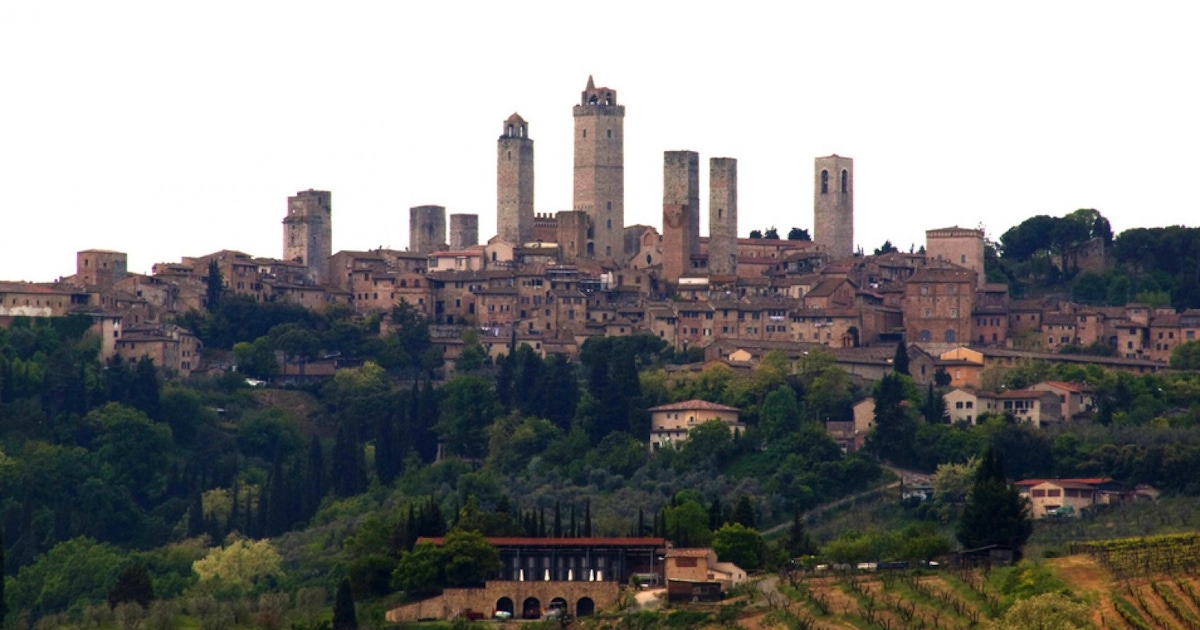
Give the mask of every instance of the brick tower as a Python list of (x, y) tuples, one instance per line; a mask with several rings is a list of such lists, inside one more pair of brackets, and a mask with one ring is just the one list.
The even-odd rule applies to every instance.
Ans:
[(586, 213), (579, 211), (561, 211), (555, 214), (556, 231), (554, 240), (559, 244), (560, 259), (565, 262), (572, 261), (585, 256), (586, 252), (588, 219)]
[(664, 280), (669, 283), (677, 283), (680, 277), (691, 270), (691, 258), (699, 253), (699, 158), (695, 151), (665, 151), (664, 155), (663, 178), (663, 221), (662, 244), (663, 261), (662, 266)]
[(710, 158), (709, 242), (708, 247), (708, 268), (710, 276), (737, 276), (737, 160), (732, 158)]
[(517, 245), (533, 240), (534, 210), (534, 145), (528, 134), (528, 124), (515, 112), (504, 123), (504, 131), (498, 140), (497, 185), (497, 233), (500, 239)]
[(617, 105), (617, 91), (607, 88), (596, 88), (590, 75), (587, 85), (581, 96), (581, 102), (572, 109), (575, 122), (573, 208), (587, 213), (591, 226), (587, 255), (594, 258), (624, 259), (623, 243), (624, 223), (623, 130), (624, 106)]
[(983, 229), (961, 228), (956, 226), (946, 228), (926, 230), (926, 260), (943, 260), (976, 271), (977, 286), (982, 286), (986, 280), (984, 264), (984, 233)]
[(328, 281), (328, 260), (332, 253), (331, 196), (330, 191), (317, 191), (310, 189), (288, 198), (287, 214), (283, 221), (284, 230), (283, 259), (302, 263), (307, 266), (309, 278), (314, 282), (321, 283)]
[(853, 159), (834, 155), (816, 158), (815, 163), (814, 202), (814, 231), (813, 238), (815, 242), (826, 247), (831, 259), (843, 258), (854, 254), (853, 227)]
[(478, 244), (478, 230), (479, 218), (477, 214), (451, 214), (449, 222), (450, 233), (449, 238), (449, 249), (459, 251)]
[(410, 207), (410, 243), (409, 250), (416, 253), (425, 254), (446, 249), (446, 216), (444, 207), (433, 205)]

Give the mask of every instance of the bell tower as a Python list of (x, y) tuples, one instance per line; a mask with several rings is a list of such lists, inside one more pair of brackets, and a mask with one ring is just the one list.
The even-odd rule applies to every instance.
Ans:
[(618, 105), (616, 91), (606, 87), (596, 88), (593, 78), (589, 76), (588, 82), (581, 95), (580, 103), (572, 108), (575, 124), (573, 205), (575, 210), (586, 212), (590, 224), (586, 256), (598, 259), (624, 260), (624, 211), (623, 130), (624, 106)]
[(534, 146), (528, 132), (528, 123), (515, 112), (504, 123), (503, 132), (498, 141), (497, 174), (497, 233), (500, 239), (516, 246), (533, 240), (534, 208)]
[(853, 159), (834, 155), (815, 158), (814, 181), (814, 241), (826, 247), (832, 260), (854, 255), (853, 224)]
[(320, 283), (328, 281), (328, 260), (332, 253), (331, 196), (330, 191), (318, 191), (310, 189), (288, 198), (287, 213), (283, 221), (284, 231), (283, 260), (303, 263), (308, 268), (308, 275), (313, 282)]

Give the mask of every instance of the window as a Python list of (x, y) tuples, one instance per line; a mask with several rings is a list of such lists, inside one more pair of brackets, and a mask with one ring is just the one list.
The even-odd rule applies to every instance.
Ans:
[(952, 329), (949, 329), (944, 332), (944, 341), (950, 343), (956, 342), (956, 331)]
[(587, 137), (587, 131), (588, 130), (584, 129), (582, 131), (582, 137), (585, 138)]
[(820, 190), (821, 194), (828, 194), (828, 180), (829, 178), (827, 170), (822, 170), (820, 178), (821, 179), (820, 186)]
[(931, 342), (931, 334), (929, 330), (921, 330), (918, 334), (918, 340), (922, 342)]
[(954, 308), (951, 308), (949, 312), (949, 316), (952, 318), (957, 318), (958, 316), (958, 309)]
[(930, 289), (929, 285), (921, 285), (920, 288), (920, 295), (928, 295), (929, 293), (929, 289)]
[(612, 133), (611, 129), (607, 130), (606, 131), (607, 138), (611, 138), (612, 137)]
[(841, 183), (840, 192), (844, 193), (848, 193), (848, 172), (845, 168), (841, 172)]

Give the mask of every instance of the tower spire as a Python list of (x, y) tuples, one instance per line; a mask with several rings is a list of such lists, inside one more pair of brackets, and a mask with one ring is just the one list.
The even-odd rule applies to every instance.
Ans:
[(589, 74), (587, 85), (585, 89), (590, 91), (595, 89), (595, 86), (593, 76)]

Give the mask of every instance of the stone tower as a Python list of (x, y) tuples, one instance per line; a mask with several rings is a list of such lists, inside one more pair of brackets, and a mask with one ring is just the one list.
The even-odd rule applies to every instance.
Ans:
[(477, 214), (451, 214), (449, 225), (450, 233), (449, 248), (457, 252), (478, 244), (478, 230), (479, 218)]
[(518, 245), (533, 240), (534, 210), (534, 152), (533, 141), (528, 134), (528, 124), (515, 112), (504, 123), (504, 131), (498, 140), (497, 185), (497, 222), (499, 239)]
[(854, 252), (853, 227), (853, 159), (834, 155), (816, 158), (815, 163), (814, 202), (814, 226), (813, 241), (826, 247), (832, 260), (851, 256)]
[(310, 279), (315, 282), (322, 283), (329, 280), (328, 260), (332, 253), (331, 196), (330, 191), (317, 191), (310, 189), (288, 198), (287, 214), (283, 221), (284, 229), (283, 260), (299, 262), (307, 266)]
[(664, 155), (663, 178), (663, 196), (662, 267), (664, 280), (669, 283), (677, 283), (680, 277), (690, 271), (692, 258), (699, 253), (699, 157), (695, 151), (665, 151)]
[(446, 249), (446, 216), (444, 207), (433, 205), (410, 207), (410, 243), (409, 250), (416, 253), (425, 254)]
[(587, 241), (588, 218), (585, 212), (579, 211), (561, 211), (556, 214), (556, 234), (555, 241), (559, 244), (560, 259), (565, 262), (572, 261), (585, 256)]
[(710, 276), (736, 276), (737, 272), (737, 160), (732, 158), (710, 158), (709, 242), (708, 247), (708, 268)]
[(594, 258), (623, 259), (624, 208), (623, 145), (623, 130), (624, 106), (617, 105), (617, 91), (607, 88), (596, 88), (591, 76), (581, 96), (581, 102), (572, 109), (575, 122), (573, 208), (587, 213), (591, 226), (586, 254)]
[(954, 227), (926, 230), (926, 259), (947, 261), (956, 265), (976, 271), (977, 286), (982, 286), (986, 279), (984, 264), (984, 231), (980, 229)]

